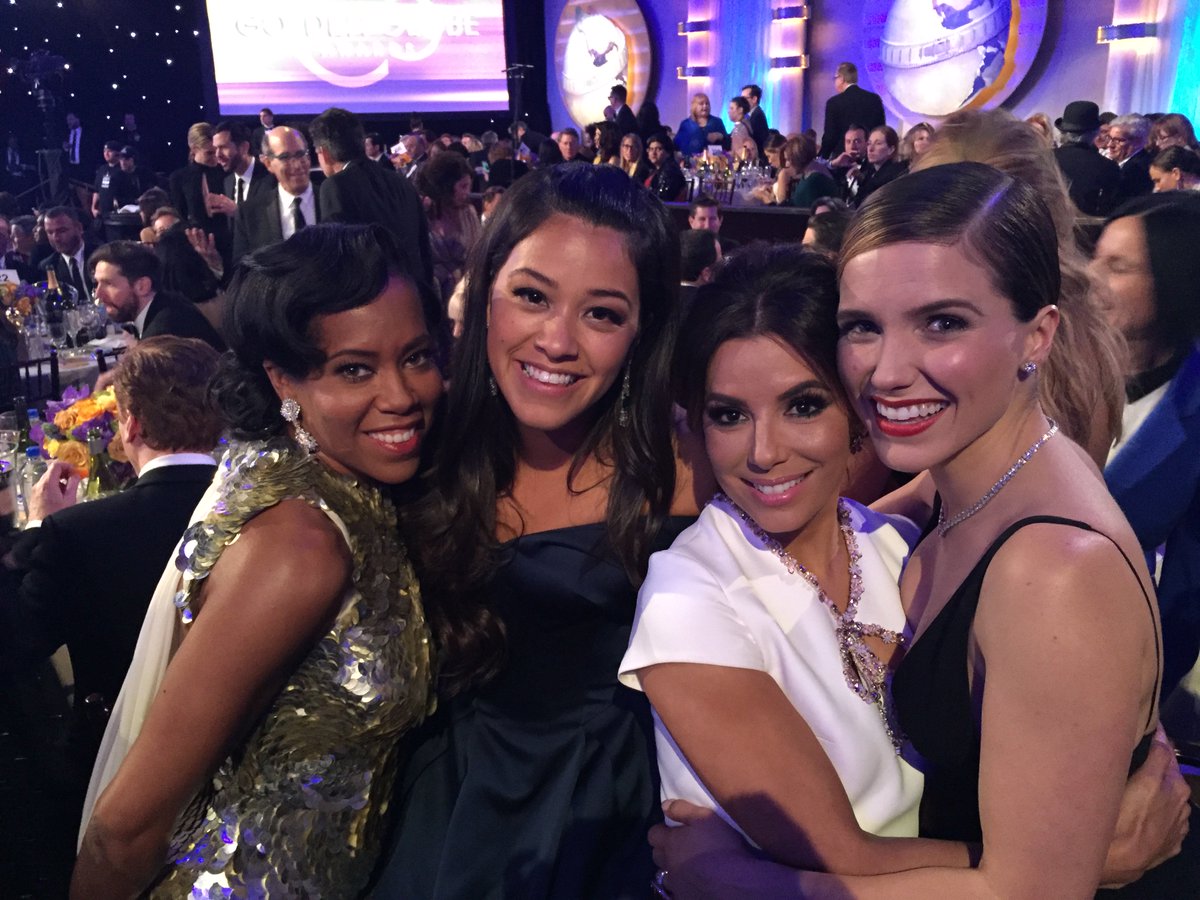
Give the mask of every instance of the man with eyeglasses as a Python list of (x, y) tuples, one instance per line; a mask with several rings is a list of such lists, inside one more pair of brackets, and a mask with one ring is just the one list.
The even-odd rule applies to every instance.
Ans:
[(1120, 180), (1117, 191), (1115, 206), (1135, 197), (1153, 193), (1153, 183), (1149, 174), (1151, 158), (1146, 148), (1151, 122), (1139, 114), (1119, 116), (1110, 123), (1109, 144), (1110, 158), (1120, 166)]
[(267, 132), (263, 140), (261, 161), (278, 182), (276, 189), (249, 196), (239, 209), (236, 217), (233, 250), (234, 261), (264, 246), (289, 238), (298, 230), (321, 220), (319, 205), (310, 177), (311, 159), (305, 137), (294, 129), (281, 126)]

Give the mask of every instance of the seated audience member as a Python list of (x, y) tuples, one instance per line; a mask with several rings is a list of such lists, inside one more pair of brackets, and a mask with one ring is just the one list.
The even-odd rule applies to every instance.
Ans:
[(154, 231), (156, 236), (160, 236), (166, 231), (183, 222), (182, 216), (179, 211), (169, 206), (164, 206), (154, 211), (150, 219), (150, 226)]
[(558, 148), (562, 156), (562, 161), (569, 163), (585, 163), (589, 161), (580, 153), (580, 134), (574, 127), (568, 127), (561, 130), (557, 139)]
[(620, 166), (632, 179), (643, 183), (648, 175), (649, 164), (645, 159), (643, 142), (639, 134), (631, 133), (622, 137), (620, 148)]
[(69, 464), (55, 461), (34, 489), (29, 511), (36, 525), (23, 534), (8, 558), (0, 603), (0, 673), (7, 677), (39, 662), (65, 643), (70, 657), (75, 684), (73, 713), (67, 732), (64, 772), (57, 773), (71, 813), (53, 824), (69, 868), (73, 858), (84, 794), (108, 713), (122, 685), (151, 595), (216, 468), (211, 453), (221, 435), (221, 420), (208, 401), (207, 386), (217, 367), (218, 354), (204, 342), (159, 336), (128, 350), (115, 371), (118, 433), (138, 479), (128, 490), (92, 502), (74, 505), (80, 478)]
[(1099, 107), (1094, 103), (1089, 101), (1074, 101), (1067, 104), (1062, 117), (1056, 120), (1055, 125), (1059, 132), (1059, 146), (1053, 151), (1055, 159), (1066, 181), (1070, 198), (1081, 213), (1091, 216), (1105, 215), (1115, 202), (1120, 179), (1120, 169), (1116, 163), (1102, 156), (1096, 146), (1096, 140), (1100, 127)]
[[(504, 187), (511, 187), (514, 181), (528, 172), (529, 168), (525, 162), (514, 157), (513, 145), (507, 140), (495, 143), (489, 151), (488, 184)], [(539, 161), (543, 158), (539, 153)], [(557, 152), (557, 144), (554, 151)]]
[(853, 210), (847, 207), (840, 209), (827, 209), (818, 214), (814, 213), (809, 220), (802, 243), (836, 260), (840, 252), (845, 234), (853, 218)]
[(487, 222), (499, 204), (500, 200), (506, 191), (505, 187), (497, 185), (493, 185), (488, 187), (483, 193), (481, 199), (481, 224)]
[(60, 284), (70, 286), (75, 289), (80, 300), (90, 296), (94, 285), (86, 261), (95, 247), (85, 238), (83, 227), (75, 210), (69, 207), (60, 206), (51, 208), (44, 213), (43, 226), (53, 252), (39, 263), (42, 274), (53, 269)]
[(402, 136), (400, 142), (404, 148), (404, 152), (392, 158), (393, 166), (407, 178), (412, 178), (429, 157), (428, 150), (428, 144), (423, 135), (416, 133)]
[(564, 161), (560, 150), (557, 141), (547, 137), (539, 146), (534, 165), (537, 169), (546, 168), (558, 164)]
[(843, 199), (852, 202), (859, 186), (856, 176), (861, 165), (866, 159), (867, 129), (853, 124), (845, 131), (843, 152), (830, 160), (829, 167), (835, 180), (839, 183)]
[(782, 166), (782, 154), (788, 138), (772, 129), (763, 147), (763, 156), (772, 175), (776, 175)]
[(431, 241), (434, 279), (441, 299), (446, 301), (465, 272), (466, 261), (481, 232), (479, 217), (470, 199), (471, 171), (465, 159), (454, 153), (444, 153), (432, 159), (415, 179), (416, 187), (425, 199)]
[(177, 294), (162, 290), (162, 266), (153, 249), (132, 241), (115, 241), (102, 246), (88, 259), (88, 269), (95, 277), (97, 297), (112, 321), (132, 325), (135, 336), (142, 339), (160, 335), (172, 335), (203, 340), (218, 350), (225, 350), (224, 344), (214, 328), (194, 305)]
[[(594, 160), (595, 164), (604, 164), (621, 165), (621, 155), (622, 130), (615, 122), (605, 121), (596, 124), (593, 130), (593, 140), (595, 151)], [(636, 134), (636, 131), (630, 130), (626, 134)], [(629, 112), (628, 107), (622, 106), (623, 110)]]
[(904, 162), (911, 163), (927, 150), (935, 135), (935, 130), (933, 126), (922, 121), (908, 129), (900, 143), (898, 158)]
[[(727, 136), (725, 124), (719, 117), (711, 115), (711, 105), (708, 95), (701, 93), (692, 96), (689, 117), (681, 122), (676, 134), (676, 143), (681, 153), (687, 158), (704, 152), (708, 146), (722, 146)], [(646, 141), (662, 132), (656, 132), (648, 136), (642, 135)]]
[[(321, 221), (351, 224), (379, 224), (391, 233), (404, 254), (407, 271), (421, 274), (429, 285), (433, 284), (433, 262), (429, 247), (429, 227), (422, 212), (420, 197), (411, 183), (393, 172), (385, 172), (379, 166), (369, 165), (364, 148), (365, 140), (362, 125), (356, 114), (335, 107), (326, 110), (312, 120), (309, 129), (319, 165), (326, 176), (319, 190), (318, 205)], [(464, 172), (466, 181), (464, 195), (470, 191), (470, 172), (465, 160), (457, 154), (450, 154)]]
[(898, 159), (899, 138), (895, 130), (888, 126), (884, 125), (877, 127), (870, 132), (866, 146), (867, 160), (859, 169), (857, 176), (858, 188), (854, 195), (854, 206), (860, 206), (875, 190), (905, 174), (908, 170), (908, 164)]
[(1155, 193), (1183, 190), (1195, 191), (1200, 188), (1200, 154), (1182, 145), (1172, 145), (1158, 153), (1152, 162), (1149, 170)]
[(811, 211), (811, 215), (815, 216), (820, 214), (825, 211), (836, 211), (851, 210), (850, 205), (845, 201), (837, 197), (832, 196), (821, 198), (812, 204)]
[(221, 334), (224, 305), (221, 296), (221, 281), (192, 244), (185, 228), (180, 225), (163, 231), (154, 245), (154, 251), (162, 266), (161, 285), (164, 291), (179, 295), (196, 306), (217, 332)]
[(723, 219), (719, 203), (714, 199), (703, 194), (689, 204), (688, 224), (690, 229), (711, 231), (714, 235), (719, 235)]
[(141, 220), (143, 226), (138, 238), (144, 243), (153, 243), (157, 238), (152, 226), (152, 222), (155, 212), (161, 208), (170, 206), (170, 198), (166, 191), (157, 187), (150, 187), (137, 198), (137, 203)]
[(1164, 697), (1196, 662), (1200, 644), (1196, 607), (1200, 586), (1200, 355), (1200, 309), (1195, 302), (1195, 289), (1200, 280), (1200, 259), (1194, 244), (1200, 229), (1200, 197), (1176, 192), (1138, 199), (1116, 210), (1101, 234), (1091, 266), (1109, 322), (1124, 335), (1128, 348), (1125, 376), (1126, 405), (1122, 419), (1122, 433), (1109, 455), (1104, 478), (1136, 533), (1153, 573), (1156, 552), (1163, 552), (1157, 592), (1164, 641), (1163, 680)]
[(1120, 178), (1116, 201), (1117, 205), (1136, 197), (1152, 193), (1154, 188), (1149, 175), (1149, 168), (1152, 157), (1147, 145), (1151, 122), (1146, 117), (1134, 114), (1116, 117), (1111, 123), (1109, 133), (1110, 156), (1120, 167)]
[(22, 281), (33, 283), (40, 280), (41, 276), (32, 256), (35, 245), (34, 230), (36, 220), (32, 215), (16, 216), (9, 220), (10, 230), (9, 245), (1, 260), (3, 268), (15, 270)]
[(653, 137), (648, 141), (646, 151), (647, 160), (650, 167), (649, 174), (644, 183), (660, 200), (667, 201), (677, 201), (683, 198), (686, 189), (686, 185), (681, 169), (676, 161), (668, 138), (661, 134)]
[(1187, 116), (1177, 113), (1169, 113), (1159, 118), (1154, 124), (1151, 130), (1154, 145), (1159, 152), (1175, 146), (1185, 147), (1194, 151), (1200, 151), (1200, 145), (1197, 141), (1193, 125)]
[(785, 143), (780, 159), (781, 164), (774, 184), (758, 191), (759, 195), (773, 203), (801, 207), (809, 207), (822, 198), (837, 195), (838, 186), (828, 168), (816, 158), (816, 143), (808, 135), (801, 135), (790, 139)]
[(389, 171), (395, 171), (386, 152), (386, 148), (382, 136), (377, 132), (369, 132), (365, 134), (364, 147), (368, 160), (377, 164)]
[(681, 272), (681, 301), (686, 305), (693, 298), (696, 288), (711, 281), (714, 266), (722, 259), (722, 248), (714, 233), (707, 230), (691, 229), (680, 234)]

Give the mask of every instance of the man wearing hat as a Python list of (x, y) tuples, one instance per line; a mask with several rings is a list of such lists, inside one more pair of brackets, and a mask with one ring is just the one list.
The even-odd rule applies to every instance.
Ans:
[(137, 198), (148, 189), (156, 186), (153, 174), (138, 164), (138, 152), (134, 146), (126, 145), (119, 151), (118, 158), (122, 177), (117, 180), (114, 193), (116, 205), (118, 209), (137, 203)]
[(93, 218), (98, 220), (103, 216), (115, 210), (114, 178), (120, 179), (120, 168), (118, 158), (122, 145), (119, 141), (110, 140), (105, 143), (103, 150), (104, 163), (97, 168), (94, 179), (91, 211)]
[(1055, 126), (1059, 132), (1059, 147), (1054, 150), (1054, 155), (1067, 183), (1070, 197), (1082, 214), (1092, 216), (1104, 216), (1114, 207), (1120, 178), (1120, 168), (1116, 163), (1102, 156), (1094, 145), (1101, 125), (1097, 103), (1082, 100), (1068, 103), (1061, 118), (1056, 120)]

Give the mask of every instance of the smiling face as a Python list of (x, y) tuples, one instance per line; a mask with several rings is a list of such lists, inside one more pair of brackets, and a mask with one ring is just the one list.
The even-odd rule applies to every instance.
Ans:
[(314, 323), (315, 339), (327, 359), (307, 377), (295, 379), (268, 365), (268, 372), (279, 398), (295, 398), (301, 406), (301, 426), (317, 440), (319, 458), (335, 471), (384, 484), (398, 484), (412, 478), (418, 469), (421, 445), (444, 386), (434, 356), (435, 346), (426, 326), (417, 292), (410, 281), (393, 276), (380, 296), (365, 306), (317, 318)]
[(294, 196), (299, 196), (305, 193), (310, 183), (310, 160), (307, 145), (300, 133), (292, 129), (278, 128), (268, 133), (269, 153), (265, 161), (266, 167), (277, 179), (287, 192)]
[(888, 144), (887, 136), (882, 130), (875, 130), (870, 135), (866, 147), (866, 154), (869, 162), (877, 166), (881, 165), (891, 158), (896, 150)]
[(636, 142), (628, 138), (622, 140), (620, 148), (620, 158), (623, 163), (632, 163), (637, 161), (638, 157), (638, 146)]
[(1044, 362), (1057, 319), (1041, 330), (1050, 317), (1040, 314), (1031, 322), (1019, 322), (1010, 300), (995, 289), (987, 271), (957, 246), (899, 242), (862, 253), (844, 264), (839, 309), (839, 366), (846, 390), (866, 421), (880, 459), (890, 468), (915, 473), (949, 460), (984, 434), (1011, 409), (1028, 402), (1025, 390), (1018, 390), (1018, 371), (1025, 361)]
[(786, 546), (811, 523), (830, 511), (836, 504), (849, 459), (850, 424), (846, 410), (840, 406), (834, 393), (795, 349), (773, 335), (729, 340), (718, 348), (708, 367), (703, 420), (704, 441), (713, 472), (722, 490), (757, 523)]
[(514, 248), (493, 281), (488, 311), (487, 351), (489, 364), (499, 389), (521, 429), (562, 435), (568, 443), (583, 435), (599, 413), (598, 403), (618, 381), (638, 330), (640, 304), (638, 276), (624, 235), (612, 229), (594, 226), (576, 218), (560, 214), (552, 216)]

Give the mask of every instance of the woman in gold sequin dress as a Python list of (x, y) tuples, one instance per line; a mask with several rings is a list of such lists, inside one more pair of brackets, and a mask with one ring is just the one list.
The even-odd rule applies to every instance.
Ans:
[(416, 582), (396, 530), (396, 512), (385, 492), (416, 474), (423, 441), (442, 388), (434, 324), (412, 279), (391, 261), (400, 258), (390, 237), (377, 227), (315, 226), (246, 260), (232, 285), (226, 333), (232, 350), (213, 391), (237, 438), (182, 542), (178, 570), (164, 575), (97, 764), (72, 891), (74, 898), (131, 897), (354, 897), (362, 890), (374, 862), (393, 776), (396, 738), (424, 717), (432, 702), (429, 634)]

